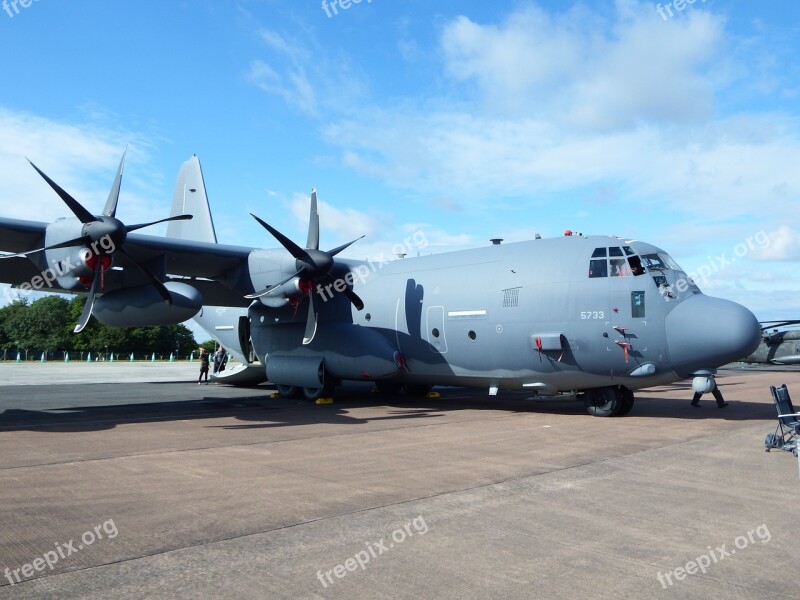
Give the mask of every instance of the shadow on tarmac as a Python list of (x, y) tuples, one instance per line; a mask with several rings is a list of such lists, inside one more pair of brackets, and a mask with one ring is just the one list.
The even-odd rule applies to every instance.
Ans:
[[(107, 430), (122, 425), (136, 423), (231, 418), (242, 422), (234, 425), (208, 425), (228, 429), (274, 428), (322, 423), (349, 425), (400, 419), (435, 419), (449, 412), (486, 409), (514, 413), (538, 413), (544, 415), (573, 415), (577, 418), (588, 418), (581, 400), (539, 400), (525, 392), (503, 392), (491, 398), (482, 390), (456, 388), (438, 388), (440, 398), (413, 397), (402, 395), (392, 396), (376, 393), (367, 385), (344, 386), (338, 390), (335, 404), (317, 406), (309, 401), (272, 398), (273, 390), (268, 386), (246, 389), (217, 386), (198, 389), (183, 382), (162, 382), (151, 384), (159, 391), (147, 402), (128, 400), (123, 392), (115, 404), (93, 404), (109, 397), (106, 385), (69, 385), (70, 395), (60, 405), (40, 410), (24, 408), (26, 391), (42, 396), (42, 390), (16, 388), (16, 400), (2, 400), (0, 408), (6, 407), (0, 415), (0, 432), (18, 430), (50, 432), (74, 432)], [(649, 389), (646, 394), (638, 395), (634, 408), (625, 419), (722, 419), (738, 421), (775, 419), (774, 406), (763, 401), (733, 401), (724, 409), (718, 409), (710, 395), (701, 400), (700, 409), (690, 407), (691, 383), (681, 383)], [(349, 409), (371, 406), (389, 407), (389, 413), (367, 419), (353, 416)], [(60, 386), (43, 386), (51, 397), (66, 389)], [(197, 396), (193, 399), (158, 401), (158, 397), (172, 398)], [(142, 391), (140, 386), (136, 395), (141, 401)], [(722, 385), (723, 390), (739, 383)]]

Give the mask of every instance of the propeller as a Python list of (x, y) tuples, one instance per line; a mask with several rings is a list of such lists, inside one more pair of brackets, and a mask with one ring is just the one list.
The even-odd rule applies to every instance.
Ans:
[[(314, 300), (313, 285), (328, 281), (334, 281), (331, 273), (336, 263), (334, 257), (364, 236), (362, 236), (329, 251), (319, 251), (319, 216), (316, 190), (312, 188), (308, 235), (305, 249), (299, 246), (279, 231), (254, 214), (250, 213), (296, 260), (296, 272), (283, 280), (259, 292), (245, 296), (249, 299), (255, 299), (266, 295), (297, 277), (312, 282), (304, 287), (308, 292), (309, 305), (303, 344), (309, 344), (316, 334), (318, 315)], [(360, 297), (348, 287), (342, 292), (359, 311), (365, 307)]]
[(122, 157), (106, 203), (101, 215), (96, 216), (91, 213), (31, 161), (29, 163), (59, 196), (71, 211), (83, 224), (81, 235), (75, 238), (26, 252), (0, 257), (7, 258), (25, 256), (47, 250), (79, 246), (90, 246), (93, 252), (94, 274), (87, 301), (80, 319), (74, 330), (77, 333), (83, 330), (91, 315), (96, 293), (99, 291), (99, 283), (102, 279), (103, 261), (98, 260), (100, 254), (109, 255), (117, 251), (124, 255), (135, 267), (147, 277), (167, 303), (172, 304), (172, 298), (169, 291), (159, 279), (122, 247), (128, 233), (163, 222), (193, 219), (192, 215), (184, 214), (149, 222), (127, 226), (115, 217), (119, 198), (122, 176), (127, 148)]
[(775, 329), (792, 326), (800, 325), (800, 320), (790, 319), (792, 320), (774, 321), (764, 321), (760, 322), (762, 332), (768, 329)]

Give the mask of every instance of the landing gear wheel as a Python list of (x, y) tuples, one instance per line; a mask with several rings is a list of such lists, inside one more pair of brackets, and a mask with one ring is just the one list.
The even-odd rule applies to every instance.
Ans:
[(336, 386), (335, 382), (326, 381), (322, 387), (316, 388), (310, 388), (306, 387), (302, 388), (302, 394), (305, 399), (311, 401), (315, 401), (321, 398), (332, 397)]
[(296, 386), (282, 385), (276, 385), (277, 391), (281, 397), (288, 399), (295, 399), (300, 398), (303, 392), (302, 388)]
[(618, 388), (610, 387), (606, 387), (587, 390), (584, 395), (584, 401), (587, 412), (592, 416), (605, 417), (614, 416), (620, 409), (622, 402), (622, 396)]
[(633, 407), (635, 399), (633, 392), (629, 389), (621, 385), (620, 389), (622, 401), (618, 411), (612, 416), (624, 416), (628, 414)]
[(380, 393), (385, 395), (392, 396), (398, 395), (403, 386), (399, 383), (391, 381), (376, 381), (375, 383), (376, 387)]
[(403, 386), (406, 394), (410, 396), (423, 397), (427, 395), (431, 390), (432, 386), (424, 384), (407, 384)]

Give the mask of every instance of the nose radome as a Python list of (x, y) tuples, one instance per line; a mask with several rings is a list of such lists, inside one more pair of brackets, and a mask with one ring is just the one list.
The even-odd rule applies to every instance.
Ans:
[(716, 368), (751, 354), (760, 343), (760, 328), (756, 317), (746, 308), (733, 302), (700, 294), (696, 294), (686, 299), (675, 307), (667, 316), (665, 322), (668, 351), (673, 368), (679, 375), (685, 377), (698, 370)]

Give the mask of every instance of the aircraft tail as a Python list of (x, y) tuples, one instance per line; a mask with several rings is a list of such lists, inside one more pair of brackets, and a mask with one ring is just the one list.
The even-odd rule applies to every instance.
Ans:
[(183, 163), (177, 177), (170, 216), (185, 214), (192, 214), (194, 219), (182, 221), (173, 221), (168, 223), (166, 235), (170, 238), (203, 242), (218, 243), (210, 210), (200, 163), (197, 156), (193, 155), (190, 159)]
[[(193, 319), (195, 323), (242, 364), (227, 369), (211, 377), (217, 381), (237, 385), (250, 385), (266, 380), (266, 375), (264, 369), (253, 354), (249, 336), (249, 322), (247, 316), (247, 309), (204, 305), (202, 309)], [(210, 243), (218, 243), (209, 205), (199, 159), (195, 154), (183, 164), (178, 172), (170, 215), (190, 214), (194, 217), (190, 220), (169, 222), (166, 234), (168, 238)]]

